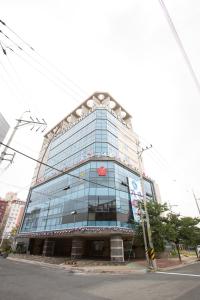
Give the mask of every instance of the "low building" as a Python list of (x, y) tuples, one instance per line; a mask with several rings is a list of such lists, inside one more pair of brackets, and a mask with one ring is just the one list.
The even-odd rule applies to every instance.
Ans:
[[(101, 93), (97, 92), (83, 102), (45, 135), (39, 159), (42, 163), (37, 164), (29, 194), (25, 211), (18, 237), (19, 243), (24, 243), (31, 254), (65, 256), (76, 258), (83, 257), (108, 258), (114, 261), (123, 261), (130, 252), (130, 248), (134, 241), (134, 234), (133, 221), (138, 222), (140, 218), (138, 202), (141, 198), (140, 176), (143, 166), (139, 163), (138, 153), (140, 146), (138, 137), (132, 128), (131, 115), (111, 96), (107, 93)], [(143, 174), (145, 192), (150, 201), (159, 201), (158, 196), (154, 187), (154, 181)]]
[(8, 202), (3, 199), (0, 199), (0, 226), (1, 226), (3, 221), (6, 210), (8, 203)]
[(4, 227), (2, 235), (2, 240), (11, 238), (12, 230), (15, 228), (19, 227), (23, 215), (25, 204), (25, 202), (18, 199), (14, 199), (10, 201), (7, 201), (7, 208), (6, 219), (4, 222)]

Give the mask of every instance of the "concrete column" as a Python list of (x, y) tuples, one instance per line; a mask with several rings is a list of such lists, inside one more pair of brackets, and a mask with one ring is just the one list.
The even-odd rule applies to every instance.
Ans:
[(73, 259), (81, 258), (83, 256), (84, 250), (84, 240), (80, 238), (74, 238), (72, 241), (71, 257)]
[(116, 262), (124, 262), (124, 253), (123, 240), (121, 236), (119, 235), (115, 235), (110, 238), (110, 253), (111, 261)]
[(43, 253), (41, 253), (45, 256), (52, 256), (54, 255), (55, 241), (49, 239), (45, 239), (43, 247)]

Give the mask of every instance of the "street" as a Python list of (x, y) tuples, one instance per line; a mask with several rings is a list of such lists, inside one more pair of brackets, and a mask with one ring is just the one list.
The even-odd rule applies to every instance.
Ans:
[(200, 299), (200, 262), (180, 268), (175, 269), (161, 273), (145, 273), (126, 275), (92, 274), (76, 274), (62, 269), (18, 262), (5, 259), (0, 259), (0, 300), (52, 300), (90, 300), (111, 299), (116, 300), (121, 299), (126, 300), (135, 299), (151, 300), (162, 299), (179, 299), (186, 300), (190, 299), (195, 300)]

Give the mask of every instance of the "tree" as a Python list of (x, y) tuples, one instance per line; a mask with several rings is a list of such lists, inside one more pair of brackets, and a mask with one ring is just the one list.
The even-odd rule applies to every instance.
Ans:
[[(162, 252), (163, 252), (165, 248), (166, 232), (166, 218), (163, 214), (168, 211), (167, 204), (160, 204), (156, 202), (152, 201), (147, 203), (147, 208), (149, 216), (152, 238), (155, 250), (157, 253)], [(136, 229), (136, 237), (135, 239), (137, 244), (144, 245), (143, 240), (142, 227), (140, 224)], [(143, 209), (143, 214), (144, 212), (144, 207)], [(145, 215), (144, 218), (145, 220)]]
[(149, 216), (151, 231), (152, 235), (152, 239), (155, 251), (158, 253), (163, 252), (165, 248), (166, 232), (166, 218), (164, 213), (168, 211), (167, 203), (161, 204), (152, 201), (147, 203), (147, 208)]
[(200, 239), (200, 228), (196, 226), (199, 224), (200, 220), (199, 218), (183, 217), (181, 218), (175, 214), (172, 213), (168, 214), (168, 215), (166, 227), (166, 239), (175, 243), (179, 257), (179, 258), (181, 262), (181, 258), (179, 249), (179, 245), (182, 244), (186, 247), (190, 246), (195, 247), (198, 243)]
[[(194, 247), (198, 244), (200, 244), (200, 229), (197, 225), (199, 224), (200, 220), (199, 218), (183, 217), (181, 218), (177, 215), (170, 212), (170, 214), (166, 203), (164, 204), (160, 204), (150, 200), (147, 204), (147, 208), (149, 216), (153, 245), (154, 243), (155, 252), (159, 253), (164, 251), (166, 242), (173, 242), (175, 245), (181, 262), (181, 258), (179, 249), (179, 245), (182, 244), (186, 247), (190, 246)], [(140, 223), (138, 226), (135, 226), (136, 230), (136, 236), (135, 240), (137, 244), (144, 245), (143, 240), (142, 227)], [(143, 209), (143, 215), (144, 213), (144, 207)]]

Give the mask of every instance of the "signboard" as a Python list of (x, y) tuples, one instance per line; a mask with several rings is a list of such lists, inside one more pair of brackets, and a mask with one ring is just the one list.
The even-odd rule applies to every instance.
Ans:
[(107, 169), (105, 167), (101, 166), (100, 168), (97, 168), (97, 172), (99, 176), (106, 176), (107, 174)]
[(128, 181), (130, 194), (131, 200), (131, 205), (134, 218), (135, 223), (136, 222), (140, 222), (140, 214), (139, 205), (138, 201), (141, 201), (142, 193), (141, 194), (141, 189), (140, 178), (130, 178), (129, 176)]

